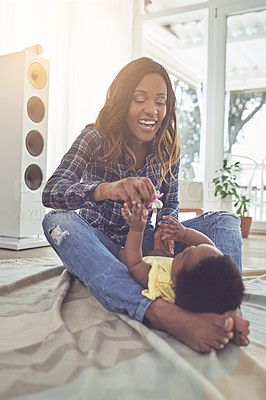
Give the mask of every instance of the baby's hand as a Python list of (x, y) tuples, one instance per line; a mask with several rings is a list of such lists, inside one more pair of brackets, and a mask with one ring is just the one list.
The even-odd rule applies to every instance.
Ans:
[(128, 203), (124, 203), (124, 207), (121, 208), (121, 213), (123, 217), (126, 221), (131, 229), (139, 232), (143, 231), (146, 225), (147, 218), (148, 216), (148, 212), (144, 206), (145, 205), (137, 204), (137, 206), (135, 201), (132, 201), (132, 208), (130, 212), (128, 205), (126, 204)]
[(178, 221), (174, 218), (170, 216), (163, 216), (162, 218), (169, 223), (159, 222), (160, 229), (162, 232), (162, 240), (173, 239), (171, 240), (178, 241), (183, 241), (185, 237), (186, 232), (186, 228)]

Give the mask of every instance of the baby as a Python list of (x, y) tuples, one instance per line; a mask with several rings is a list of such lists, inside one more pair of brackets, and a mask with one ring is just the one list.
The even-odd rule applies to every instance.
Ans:
[[(240, 306), (244, 292), (242, 279), (237, 267), (229, 256), (222, 253), (207, 236), (193, 229), (187, 228), (171, 216), (163, 216), (165, 222), (161, 222), (160, 226), (163, 231), (163, 239), (171, 239), (175, 241), (182, 241), (192, 246), (187, 247), (173, 258), (156, 256), (156, 249), (152, 250), (152, 255), (142, 258), (142, 244), (143, 234), (146, 224), (148, 212), (144, 206), (133, 202), (131, 212), (125, 202), (121, 212), (129, 226), (129, 230), (125, 246), (125, 258), (127, 268), (136, 281), (146, 289), (141, 293), (152, 300), (160, 297), (189, 311), (202, 313), (211, 312), (222, 314), (227, 311), (236, 309)], [(157, 254), (161, 254), (160, 249)]]

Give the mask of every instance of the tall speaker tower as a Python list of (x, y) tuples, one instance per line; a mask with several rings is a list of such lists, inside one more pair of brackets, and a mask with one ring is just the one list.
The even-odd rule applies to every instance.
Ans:
[(49, 62), (38, 55), (37, 46), (19, 52), (0, 56), (0, 186), (1, 190), (0, 197), (0, 247), (18, 250), (26, 248), (39, 247), (47, 244), (43, 237), (41, 224), (45, 210), (41, 202), (41, 196), (46, 177), (47, 143)]

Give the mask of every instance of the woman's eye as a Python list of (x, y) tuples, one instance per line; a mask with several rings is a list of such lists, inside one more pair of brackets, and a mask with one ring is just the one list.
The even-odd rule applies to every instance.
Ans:
[(166, 100), (164, 99), (160, 100), (157, 100), (156, 103), (161, 106), (164, 106), (166, 104)]
[[(138, 96), (133, 98), (134, 102), (138, 103), (139, 104), (143, 103), (148, 99), (146, 98), (141, 96), (141, 97)], [(166, 100), (164, 99), (159, 99), (154, 102), (159, 106), (165, 106), (166, 102)]]
[(137, 103), (144, 103), (145, 99), (143, 98), (134, 98), (134, 101)]

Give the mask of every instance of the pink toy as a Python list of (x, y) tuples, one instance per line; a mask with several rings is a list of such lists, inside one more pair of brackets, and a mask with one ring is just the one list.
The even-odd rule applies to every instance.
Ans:
[(158, 193), (152, 201), (147, 204), (147, 207), (150, 208), (152, 206), (153, 211), (155, 212), (157, 208), (161, 208), (163, 207), (163, 203), (159, 200), (163, 195), (165, 193), (162, 193), (158, 192)]

